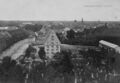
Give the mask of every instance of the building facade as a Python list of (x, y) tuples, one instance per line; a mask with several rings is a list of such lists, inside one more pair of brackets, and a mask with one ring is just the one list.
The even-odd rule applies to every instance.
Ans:
[(52, 58), (55, 53), (60, 52), (61, 48), (60, 50), (60, 44), (61, 44), (59, 39), (58, 38), (56, 34), (53, 30), (51, 30), (44, 44), (44, 48), (46, 53), (46, 57)]
[(33, 45), (39, 48), (45, 47), (44, 48), (44, 52), (45, 51), (47, 59), (48, 58), (52, 58), (54, 54), (61, 51), (61, 46), (60, 48), (61, 43), (57, 36), (55, 31), (51, 29), (47, 29), (47, 30), (40, 31), (38, 34), (38, 37), (36, 37), (35, 44)]

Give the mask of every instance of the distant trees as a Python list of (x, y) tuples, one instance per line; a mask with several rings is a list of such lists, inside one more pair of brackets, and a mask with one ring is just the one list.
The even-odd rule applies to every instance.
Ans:
[(75, 32), (72, 28), (71, 30), (66, 32), (67, 34), (67, 39), (63, 36), (61, 36), (65, 34), (60, 34), (59, 32), (58, 36), (60, 40), (61, 42), (62, 40), (62, 43), (70, 44), (75, 45), (85, 45), (92, 46), (90, 45), (94, 46), (98, 46), (100, 40), (104, 40), (112, 42), (116, 44), (120, 45), (119, 43), (120, 39), (120, 33), (119, 35), (120, 31), (120, 30), (119, 28), (115, 28), (114, 26), (114, 28), (110, 28), (105, 24), (106, 25), (97, 26), (92, 28), (86, 29), (85, 27), (84, 31), (81, 32), (77, 31), (79, 32)]
[(42, 25), (37, 25), (39, 24), (32, 25), (28, 24), (26, 25), (22, 28), (26, 28), (24, 29), (35, 32), (40, 31), (40, 30), (42, 27)]

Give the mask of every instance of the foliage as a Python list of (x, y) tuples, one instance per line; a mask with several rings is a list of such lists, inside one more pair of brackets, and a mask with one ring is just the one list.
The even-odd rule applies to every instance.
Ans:
[(75, 33), (73, 29), (69, 29), (71, 30), (67, 31), (67, 37), (68, 39), (72, 39), (75, 38)]
[(53, 65), (56, 69), (57, 70), (59, 71), (57, 72), (66, 73), (71, 73), (72, 71), (73, 66), (72, 65), (70, 55), (71, 57), (71, 53), (66, 51), (63, 51), (60, 53), (55, 54), (54, 58), (52, 59), (54, 59), (54, 63), (53, 64), (55, 65)]
[[(27, 82), (30, 83), (41, 83), (39, 82), (46, 83), (74, 83), (76, 77), (78, 82), (82, 83), (91, 82), (89, 83), (96, 81), (99, 83), (101, 83), (110, 82), (111, 78), (109, 75), (109, 73), (112, 73), (113, 69), (113, 64), (114, 64), (116, 60), (113, 55), (114, 55), (114, 53), (110, 53), (104, 49), (102, 49), (99, 51), (89, 49), (88, 51), (81, 51), (78, 53), (74, 53), (74, 54), (69, 51), (61, 51), (60, 53), (56, 53), (52, 60), (49, 64), (46, 64), (46, 62), (38, 62), (34, 61), (31, 63), (25, 62), (24, 67), (20, 66), (22, 65), (17, 65), (16, 62), (9, 57), (5, 57), (3, 60), (2, 64), (0, 66), (0, 81), (2, 81), (2, 83), (9, 83), (7, 82), (16, 83), (25, 83), (23, 82), (25, 79), (25, 77), (28, 73), (28, 77)], [(29, 71), (29, 64), (31, 68)], [(115, 79), (113, 76), (112, 79), (116, 80)]]
[(9, 31), (1, 32), (0, 33), (3, 33), (5, 35), (0, 34), (0, 52), (1, 52), (13, 45), (15, 43), (26, 38), (30, 35), (28, 32), (22, 29), (16, 29), (18, 30), (13, 30)]
[(42, 62), (37, 63), (39, 64), (33, 63), (32, 62), (32, 66), (31, 64), (32, 68), (31, 71), (27, 74), (29, 74), (28, 80), (28, 83), (41, 83), (39, 82), (45, 83), (44, 77), (45, 75), (45, 69), (46, 71), (45, 64)]
[(62, 44), (63, 43), (67, 40), (66, 39), (63, 35), (62, 33), (56, 33), (56, 34)]
[[(98, 46), (100, 40), (104, 40), (115, 43), (116, 44), (120, 45), (119, 43), (120, 39), (120, 28), (114, 28), (116, 27), (110, 28), (108, 27), (110, 26), (105, 25), (101, 26), (97, 26), (96, 28), (84, 29), (84, 31), (82, 32), (77, 31), (79, 32), (75, 32), (72, 28), (71, 30), (67, 32), (67, 35), (66, 37), (62, 36), (63, 35), (65, 34), (58, 34), (59, 36), (57, 37), (60, 37), (60, 41), (62, 41), (62, 43), (73, 45), (85, 45), (92, 46), (90, 45), (94, 46)], [(65, 38), (67, 37), (67, 39)]]
[(42, 58), (44, 61), (45, 57), (45, 53), (44, 48), (41, 47), (38, 53), (41, 60)]
[(25, 53), (25, 57), (29, 58), (30, 56), (33, 57), (32, 54), (35, 54), (36, 50), (37, 49), (33, 48), (30, 44), (29, 47), (26, 49)]
[(72, 62), (74, 66), (74, 72), (79, 81), (83, 83), (87, 81), (93, 81), (95, 80), (101, 83), (100, 81), (102, 81), (102, 83), (108, 81), (109, 81), (109, 74), (112, 73), (113, 73), (113, 66), (115, 62), (114, 52), (109, 53), (107, 50), (103, 49), (102, 49), (98, 51), (90, 49), (87, 51), (80, 51), (80, 53), (78, 54), (73, 55), (72, 57), (72, 59), (73, 57)]
[[(74, 79), (74, 74), (72, 70), (73, 68), (73, 64), (72, 66), (70, 55), (71, 57), (71, 52), (67, 51), (69, 52), (65, 51), (63, 51), (59, 53), (56, 53), (53, 59), (53, 61), (51, 61), (49, 65), (50, 67), (50, 68), (54, 69), (54, 75), (52, 72), (53, 76), (50, 76), (55, 79), (53, 80), (59, 79), (59, 82), (61, 79), (62, 83), (73, 83)], [(64, 81), (63, 79), (64, 77)], [(55, 77), (57, 78), (54, 78)]]
[(9, 56), (5, 57), (4, 57), (0, 66), (0, 83), (23, 83), (24, 81), (24, 79), (23, 70), (21, 66), (16, 64), (16, 61), (12, 60), (11, 57), (7, 57)]
[(26, 28), (24, 29), (35, 32), (39, 31), (42, 27), (42, 25), (37, 25), (39, 24), (32, 25), (28, 24), (26, 25), (22, 28)]

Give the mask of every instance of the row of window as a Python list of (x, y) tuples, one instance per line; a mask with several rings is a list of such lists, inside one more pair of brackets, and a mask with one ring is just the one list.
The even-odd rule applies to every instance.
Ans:
[[(60, 49), (57, 48), (55, 49), (51, 49), (51, 51), (58, 51)], [(47, 51), (50, 51), (50, 49), (47, 49)]]
[(52, 40), (54, 41), (54, 36), (52, 34), (51, 39)]
[(56, 52), (52, 52), (50, 53), (51, 52), (46, 52), (46, 54), (53, 54)]
[[(56, 46), (56, 48), (59, 48), (59, 45), (52, 45), (50, 46), (53, 48)], [(46, 45), (47, 49), (48, 47), (49, 49), (50, 45)]]

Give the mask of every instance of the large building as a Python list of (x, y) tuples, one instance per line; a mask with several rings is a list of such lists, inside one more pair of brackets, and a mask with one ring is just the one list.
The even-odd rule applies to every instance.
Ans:
[(46, 31), (42, 33), (41, 30), (38, 34), (38, 36), (35, 43), (37, 47), (38, 45), (39, 49), (40, 47), (44, 47), (44, 50), (46, 54), (46, 57), (51, 58), (52, 58), (55, 53), (60, 52), (61, 48), (60, 47), (61, 43), (56, 34), (54, 30), (48, 29), (50, 30), (46, 30)]
[(60, 52), (60, 44), (61, 44), (56, 34), (53, 30), (51, 30), (44, 44), (44, 46), (46, 54), (47, 57), (52, 58), (55, 53)]

